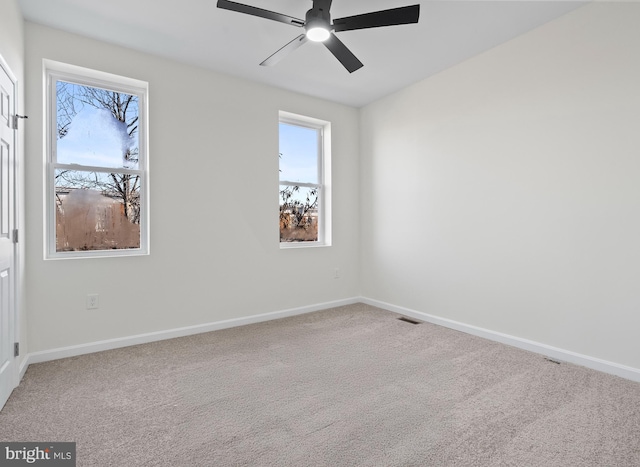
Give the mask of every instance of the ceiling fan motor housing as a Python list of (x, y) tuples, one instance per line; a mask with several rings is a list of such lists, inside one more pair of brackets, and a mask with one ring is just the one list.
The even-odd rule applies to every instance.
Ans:
[(320, 8), (313, 8), (308, 10), (305, 17), (305, 30), (308, 31), (315, 28), (321, 28), (330, 31), (331, 29), (331, 21), (330, 12)]

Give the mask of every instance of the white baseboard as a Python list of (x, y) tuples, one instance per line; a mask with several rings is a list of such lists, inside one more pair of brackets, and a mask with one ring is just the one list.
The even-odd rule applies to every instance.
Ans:
[(626, 366), (581, 354), (532, 341), (447, 319), (372, 299), (362, 297), (360, 301), (369, 305), (404, 315), (423, 321), (449, 328), (536, 353), (561, 361), (575, 364), (634, 381), (640, 382), (640, 369)]
[(22, 360), (22, 361), (19, 367), (18, 380), (18, 382), (22, 381), (22, 379), (24, 376), (30, 363), (30, 355), (27, 354)]
[(31, 353), (21, 363), (19, 376), (21, 380), (30, 364), (43, 362), (124, 347), (240, 326), (309, 313), (360, 302), (417, 319), (470, 334), (543, 355), (554, 359), (579, 365), (634, 381), (640, 382), (640, 369), (626, 366), (532, 341), (447, 319), (365, 297), (356, 297), (302, 307), (186, 327), (101, 341)]
[[(163, 340), (230, 328), (304, 314), (360, 302), (359, 296), (354, 298), (346, 299), (279, 311), (191, 326), (106, 340), (66, 347), (30, 353), (25, 360), (24, 371), (29, 364), (38, 363), (113, 349)], [(22, 377), (24, 372), (20, 372)]]

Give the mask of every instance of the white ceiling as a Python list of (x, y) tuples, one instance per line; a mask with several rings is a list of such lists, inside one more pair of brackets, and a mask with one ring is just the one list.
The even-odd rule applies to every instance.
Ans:
[[(301, 33), (301, 29), (285, 24), (217, 8), (214, 0), (17, 0), (25, 17), (30, 21), (197, 66), (354, 106), (360, 107), (410, 84), (430, 76), (558, 17), (586, 3), (573, 0), (566, 1), (404, 0), (334, 0), (331, 10), (332, 17), (336, 18), (419, 3), (421, 7), (420, 22), (416, 24), (342, 32), (336, 34), (365, 65), (359, 70), (350, 75), (322, 44), (307, 43), (273, 67), (261, 67), (259, 63)], [(311, 5), (311, 0), (233, 0), (239, 2), (303, 19)]]

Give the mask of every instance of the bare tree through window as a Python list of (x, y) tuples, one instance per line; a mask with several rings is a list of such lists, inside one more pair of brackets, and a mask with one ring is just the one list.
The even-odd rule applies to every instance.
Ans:
[(279, 174), (280, 178), (279, 197), (279, 227), (281, 243), (302, 242), (318, 242), (320, 229), (320, 207), (322, 196), (322, 133), (321, 128), (315, 126), (299, 125), (289, 121), (281, 121), (279, 126), (280, 150), (280, 161)]
[(138, 136), (139, 114), (139, 96), (61, 80), (57, 80), (55, 85), (56, 99), (56, 154), (54, 176), (56, 228), (56, 251), (79, 251), (140, 248), (141, 199), (140, 147)]

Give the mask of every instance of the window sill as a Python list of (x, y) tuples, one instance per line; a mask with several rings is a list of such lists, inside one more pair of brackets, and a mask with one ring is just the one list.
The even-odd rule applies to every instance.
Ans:
[(311, 242), (280, 242), (280, 249), (295, 249), (316, 248), (329, 247), (332, 245), (327, 243)]
[(44, 259), (45, 261), (54, 260), (92, 259), (101, 258), (132, 257), (145, 256), (149, 256), (149, 251), (138, 249), (128, 249), (126, 250), (98, 250), (89, 252), (85, 251), (79, 252), (59, 252), (47, 255)]

